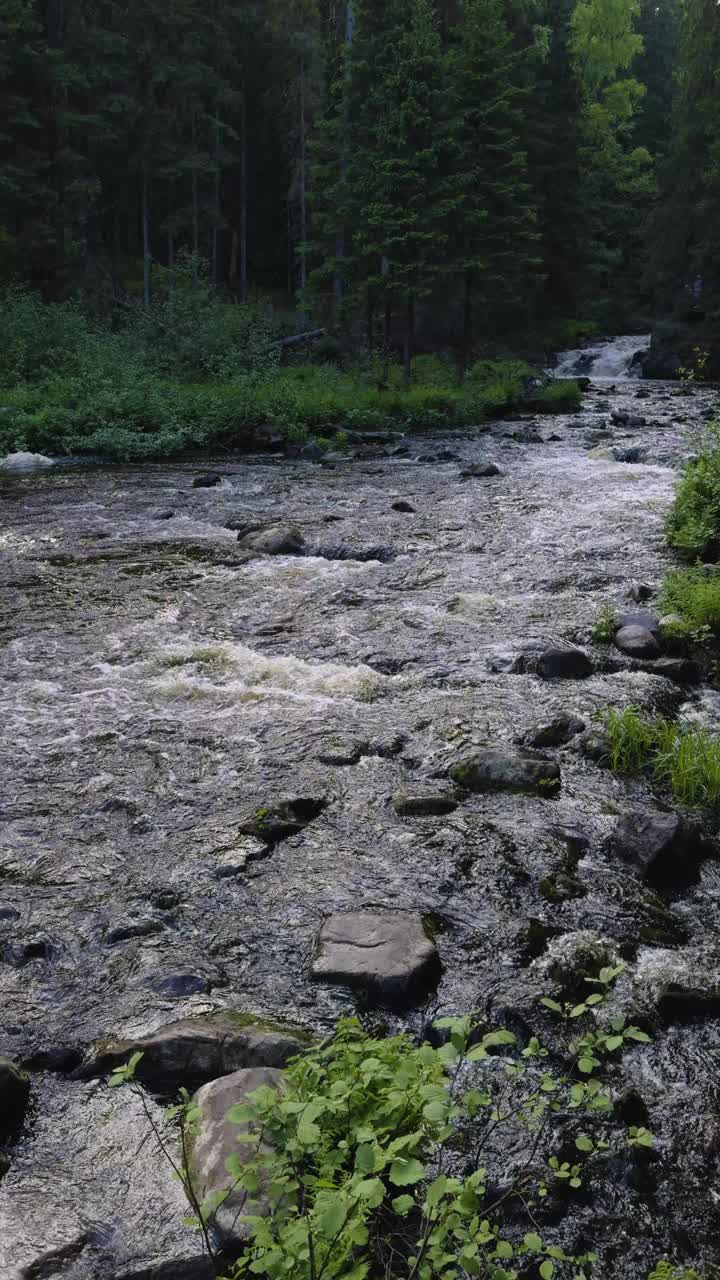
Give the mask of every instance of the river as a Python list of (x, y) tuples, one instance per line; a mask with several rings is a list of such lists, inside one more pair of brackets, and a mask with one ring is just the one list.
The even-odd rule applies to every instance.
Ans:
[[(569, 745), (548, 753), (562, 765), (563, 787), (557, 798), (495, 794), (472, 797), (448, 817), (400, 818), (389, 802), (394, 791), (437, 784), (455, 758), (473, 745), (511, 743), (562, 711), (586, 721), (607, 705), (698, 711), (710, 701), (589, 642), (593, 619), (602, 605), (626, 605), (633, 582), (657, 588), (669, 561), (661, 528), (679, 464), (692, 447), (687, 434), (716, 399), (708, 389), (647, 382), (628, 376), (641, 340), (622, 339), (561, 359), (560, 371), (588, 370), (594, 380), (577, 414), (499, 423), (482, 432), (359, 443), (348, 458), (316, 463), (264, 456), (131, 466), (63, 466), (0, 480), (2, 616), (3, 827), (0, 860), (0, 1050), (32, 1070), (32, 1109), (0, 1187), (0, 1276), (5, 1280), (183, 1280), (203, 1273), (192, 1234), (182, 1227), (181, 1191), (159, 1162), (137, 1099), (75, 1073), (90, 1042), (113, 1035), (138, 1036), (184, 1015), (225, 1008), (290, 1020), (322, 1034), (357, 1006), (351, 992), (307, 980), (318, 927), (330, 913), (356, 907), (413, 909), (435, 920), (443, 974), (431, 1007), (386, 1016), (386, 1026), (420, 1032), (432, 1014), (482, 1009), (498, 1021), (528, 1007), (553, 986), (527, 939), (531, 920), (557, 939), (587, 929), (610, 941), (628, 963), (627, 989), (654, 1022), (654, 1043), (624, 1055), (625, 1083), (641, 1092), (657, 1142), (648, 1179), (617, 1167), (577, 1211), (604, 1256), (603, 1277), (642, 1280), (658, 1256), (720, 1261), (717, 1213), (720, 1051), (720, 950), (720, 867), (704, 862), (700, 882), (669, 901), (679, 941), (649, 944), (658, 903), (601, 852), (618, 812), (647, 795), (640, 783), (621, 781)], [(282, 795), (322, 801), (320, 816), (258, 860), (238, 838), (238, 822)], [(586, 680), (542, 680), (522, 670), (525, 651), (567, 640), (588, 648), (595, 672)], [(246, 558), (229, 523), (294, 524), (317, 555)], [(657, 991), (680, 973), (709, 995), (692, 1019), (665, 1011)], [(566, 864), (567, 840), (560, 827), (576, 833), (578, 894), (550, 903), (539, 887)], [(497, 463), (498, 477), (461, 478), (466, 463)], [(223, 475), (219, 486), (194, 489), (193, 478), (210, 465)], [(339, 738), (355, 763), (324, 763)], [(646, 425), (613, 425), (611, 410), (642, 416)], [(636, 447), (642, 462), (619, 462), (611, 450)]]

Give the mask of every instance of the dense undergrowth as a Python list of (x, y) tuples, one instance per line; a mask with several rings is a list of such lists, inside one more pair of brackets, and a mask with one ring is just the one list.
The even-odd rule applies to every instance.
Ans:
[(0, 306), (0, 453), (22, 450), (64, 454), (93, 454), (127, 460), (166, 456), (205, 447), (242, 448), (259, 434), (301, 440), (314, 436), (332, 437), (339, 430), (429, 430), (447, 425), (472, 427), (521, 405), (542, 413), (576, 409), (580, 399), (576, 382), (543, 382), (529, 365), (519, 360), (477, 361), (459, 386), (451, 362), (437, 356), (420, 356), (413, 363), (410, 386), (402, 386), (400, 368), (373, 356), (348, 368), (329, 363), (281, 363), (277, 334), (262, 307), (235, 305), (218, 300), (204, 279), (201, 266), (192, 258), (166, 276), (164, 291), (150, 310), (131, 309), (122, 327), (113, 329), (94, 320), (76, 303), (50, 304), (23, 290), (8, 293)]
[[(202, 1121), (200, 1106), (185, 1093), (166, 1119), (180, 1128), (179, 1172), (193, 1213), (190, 1224), (202, 1234), (214, 1272), (231, 1280), (250, 1275), (298, 1280), (517, 1280), (587, 1280), (596, 1274), (603, 1231), (585, 1232), (582, 1253), (563, 1248), (562, 1222), (600, 1177), (644, 1163), (655, 1140), (647, 1128), (628, 1125), (613, 1111), (613, 1086), (621, 1053), (651, 1040), (647, 1033), (605, 1005), (623, 964), (577, 973), (577, 991), (541, 999), (552, 1050), (531, 1034), (523, 1047), (509, 1029), (489, 1030), (472, 1017), (443, 1018), (434, 1023), (433, 1043), (416, 1044), (408, 1035), (372, 1036), (354, 1019), (342, 1020), (333, 1038), (289, 1062), (281, 1089), (262, 1087), (230, 1109), (227, 1120), (237, 1126), (238, 1152), (226, 1160), (228, 1186), (206, 1198), (193, 1170), (193, 1144)], [(223, 1257), (215, 1228), (222, 1208), (225, 1221), (246, 1222), (250, 1240), (232, 1265)], [(651, 1280), (697, 1280), (696, 1273), (661, 1261)], [(138, 1054), (115, 1072), (111, 1084), (132, 1082)]]

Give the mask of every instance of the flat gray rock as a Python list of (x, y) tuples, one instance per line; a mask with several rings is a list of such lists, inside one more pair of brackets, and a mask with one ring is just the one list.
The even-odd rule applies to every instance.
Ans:
[(311, 972), (315, 980), (366, 990), (383, 1003), (398, 1007), (406, 1007), (420, 1001), (435, 984), (440, 974), (440, 960), (434, 944), (427, 934), (421, 916), (413, 912), (374, 913), (367, 910), (332, 915), (321, 928)]
[(518, 792), (537, 792), (552, 795), (561, 787), (561, 776), (559, 766), (553, 762), (518, 751), (486, 749), (460, 761), (450, 769), (450, 776), (456, 784), (468, 791), (477, 792), (505, 791)]
[[(233, 1179), (225, 1167), (229, 1156), (237, 1156), (242, 1163), (250, 1162), (257, 1152), (256, 1143), (238, 1143), (238, 1135), (249, 1131), (249, 1126), (234, 1124), (226, 1118), (232, 1107), (246, 1101), (249, 1095), (261, 1087), (280, 1088), (283, 1080), (283, 1071), (271, 1068), (252, 1068), (241, 1070), (205, 1085), (193, 1096), (199, 1112), (189, 1160), (191, 1180), (200, 1204), (223, 1197), (211, 1220), (214, 1233), (223, 1246), (238, 1245), (249, 1237), (251, 1225), (238, 1219), (244, 1214), (267, 1215), (268, 1203), (262, 1191), (251, 1201), (244, 1190), (232, 1189)], [(265, 1154), (272, 1149), (264, 1142), (259, 1149)]]

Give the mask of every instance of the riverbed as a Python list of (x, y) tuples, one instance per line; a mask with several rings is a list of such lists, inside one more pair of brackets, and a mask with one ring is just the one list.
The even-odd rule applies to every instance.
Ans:
[[(627, 1083), (641, 1092), (657, 1140), (652, 1179), (633, 1182), (621, 1169), (584, 1213), (604, 1258), (602, 1276), (641, 1280), (659, 1256), (718, 1264), (720, 998), (685, 1016), (662, 1012), (662, 973), (692, 973), (701, 987), (720, 971), (720, 868), (707, 860), (698, 882), (663, 904), (679, 927), (656, 942), (659, 903), (607, 860), (603, 845), (623, 807), (650, 799), (641, 784), (618, 779), (570, 742), (547, 753), (563, 770), (559, 795), (471, 795), (450, 815), (400, 818), (389, 801), (394, 792), (438, 785), (459, 755), (487, 743), (513, 745), (561, 712), (589, 724), (608, 705), (704, 715), (714, 695), (685, 688), (591, 640), (592, 622), (603, 605), (628, 606), (633, 583), (656, 591), (670, 560), (661, 528), (679, 466), (716, 395), (709, 390), (621, 378), (594, 381), (578, 414), (501, 422), (479, 432), (353, 440), (350, 454), (314, 462), (267, 456), (124, 466), (64, 466), (0, 480), (2, 624), (3, 821), (0, 868), (0, 1051), (32, 1070), (32, 1110), (0, 1187), (0, 1276), (173, 1280), (203, 1274), (197, 1244), (182, 1223), (181, 1190), (159, 1168), (138, 1101), (78, 1075), (90, 1044), (109, 1036), (137, 1037), (180, 1017), (223, 1008), (292, 1022), (320, 1035), (363, 1004), (350, 990), (309, 980), (318, 929), (333, 911), (403, 908), (431, 920), (443, 972), (424, 1007), (370, 1015), (420, 1034), (435, 1014), (479, 1010), (500, 1021), (549, 990), (541, 950), (528, 941), (592, 930), (615, 945), (628, 965), (628, 987), (654, 1018), (653, 1046), (625, 1055)], [(318, 801), (318, 816), (262, 856), (237, 835), (244, 816), (288, 795)], [(526, 655), (568, 641), (587, 650), (594, 672), (583, 680), (539, 680)], [(236, 530), (265, 524), (297, 527), (304, 536), (306, 555), (248, 556)], [(582, 854), (574, 873), (579, 890), (548, 900), (547, 882), (566, 867), (569, 830)], [(499, 475), (462, 477), (470, 463), (494, 462)], [(214, 487), (193, 488), (194, 478), (210, 468), (223, 477)], [(617, 411), (646, 419), (642, 426), (612, 423)]]

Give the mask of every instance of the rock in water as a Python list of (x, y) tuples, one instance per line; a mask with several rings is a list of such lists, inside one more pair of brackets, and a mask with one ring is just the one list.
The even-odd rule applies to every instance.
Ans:
[(392, 510), (403, 513), (411, 514), (416, 512), (416, 510), (407, 500), (399, 500), (392, 503)]
[(321, 928), (311, 972), (316, 980), (365, 990), (383, 1004), (399, 1008), (419, 1003), (436, 983), (440, 974), (440, 960), (434, 944), (427, 934), (421, 916), (411, 912), (375, 913), (368, 910), (334, 914)]
[(253, 836), (272, 847), (280, 841), (300, 832), (323, 811), (328, 801), (323, 797), (294, 797), (279, 800), (257, 808), (251, 811), (241, 819), (238, 829), (239, 834)]
[(638, 626), (644, 628), (654, 634), (658, 634), (660, 627), (660, 621), (656, 613), (645, 609), (639, 609), (637, 610), (632, 610), (621, 613), (617, 619), (616, 627), (616, 631), (628, 626)]
[(144, 1054), (136, 1070), (136, 1077), (144, 1084), (161, 1091), (171, 1091), (182, 1086), (192, 1088), (242, 1069), (264, 1067), (279, 1068), (309, 1045), (310, 1037), (302, 1031), (273, 1026), (240, 1014), (221, 1011), (180, 1020), (166, 1025), (142, 1038), (104, 1042), (78, 1070), (78, 1075), (89, 1078), (106, 1075), (136, 1052)]
[(633, 658), (654, 658), (659, 657), (661, 650), (657, 640), (651, 631), (641, 625), (627, 625), (620, 628), (615, 637), (615, 645), (620, 651)]
[(239, 534), (238, 541), (240, 546), (256, 554), (279, 555), (297, 555), (302, 554), (304, 547), (304, 538), (300, 530), (295, 527), (279, 525), (253, 532)]
[(528, 746), (537, 748), (552, 747), (563, 745), (569, 742), (586, 728), (585, 722), (579, 718), (563, 712), (546, 723), (536, 726), (527, 734), (526, 741)]
[(552, 646), (543, 652), (538, 659), (537, 668), (538, 675), (544, 679), (567, 678), (573, 679), (589, 677), (593, 671), (592, 663), (584, 651), (574, 646)]
[(6, 455), (0, 462), (0, 469), (8, 471), (28, 471), (47, 468), (54, 466), (54, 460), (44, 455), (23, 451), (19, 451)]
[[(249, 1124), (234, 1124), (227, 1118), (231, 1108), (246, 1101), (249, 1095), (261, 1087), (282, 1088), (283, 1072), (272, 1068), (248, 1068), (203, 1085), (192, 1098), (199, 1110), (189, 1156), (190, 1175), (195, 1193), (200, 1202), (221, 1203), (212, 1218), (212, 1226), (223, 1246), (237, 1246), (249, 1237), (251, 1225), (241, 1219), (244, 1214), (266, 1216), (269, 1206), (262, 1188), (251, 1201), (246, 1192), (238, 1188), (230, 1191), (234, 1180), (225, 1166), (229, 1158), (234, 1156), (243, 1164), (250, 1162), (258, 1152), (258, 1144), (253, 1142), (238, 1142), (238, 1136), (250, 1132)], [(260, 1154), (270, 1154), (271, 1148), (265, 1143), (261, 1143)]]
[(478, 792), (499, 791), (555, 793), (561, 787), (561, 774), (558, 764), (525, 753), (508, 750), (487, 749), (479, 752), (453, 766), (449, 771), (451, 779), (467, 791)]
[(462, 479), (473, 478), (485, 478), (502, 475), (498, 466), (491, 462), (479, 462), (470, 464), (461, 471), (460, 475)]
[(30, 1085), (28, 1077), (9, 1059), (0, 1056), (0, 1140), (7, 1139), (16, 1133), (22, 1125), (29, 1097)]
[(214, 487), (221, 483), (222, 479), (221, 475), (213, 472), (204, 473), (194, 477), (192, 484), (192, 488), (207, 488)]
[(453, 812), (458, 806), (457, 800), (451, 794), (426, 791), (420, 791), (406, 792), (396, 792), (392, 798), (392, 804), (395, 811), (399, 816), (406, 817), (439, 816)]
[(611, 850), (624, 861), (633, 865), (648, 879), (665, 883), (686, 883), (694, 878), (698, 860), (703, 855), (699, 842), (685, 820), (676, 813), (632, 809), (619, 818), (611, 840)]

